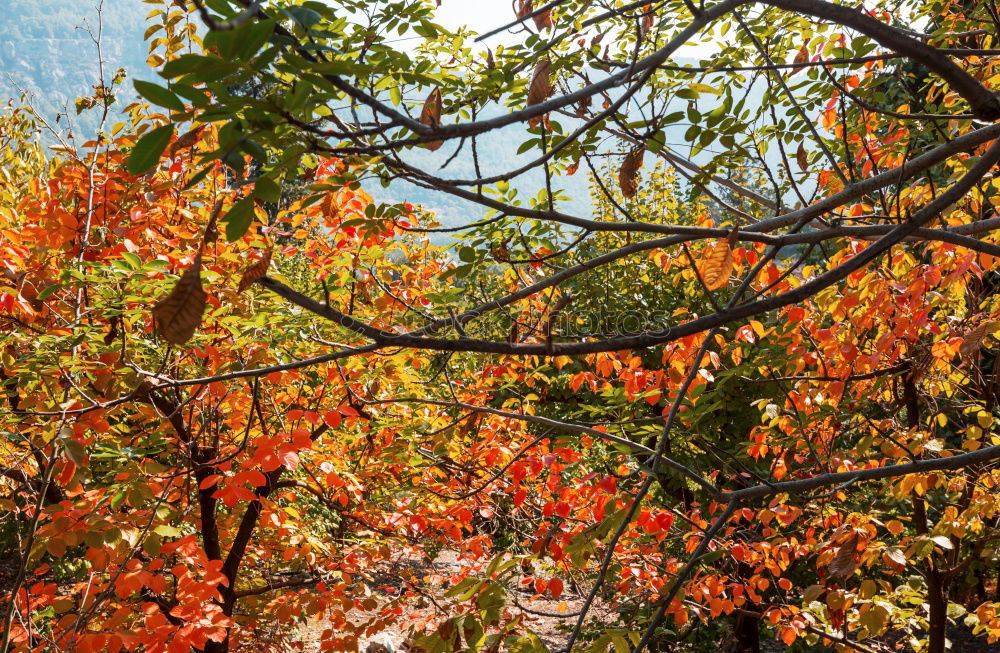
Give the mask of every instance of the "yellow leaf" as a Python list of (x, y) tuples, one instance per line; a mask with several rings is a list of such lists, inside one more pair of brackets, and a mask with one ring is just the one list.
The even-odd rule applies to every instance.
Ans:
[(706, 287), (710, 290), (715, 290), (726, 285), (733, 270), (733, 255), (728, 240), (723, 239), (706, 248), (702, 253), (698, 267), (698, 271)]

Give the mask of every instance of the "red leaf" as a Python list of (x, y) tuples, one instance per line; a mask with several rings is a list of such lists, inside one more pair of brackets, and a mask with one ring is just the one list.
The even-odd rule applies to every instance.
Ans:
[(199, 489), (205, 490), (214, 486), (223, 478), (221, 474), (212, 474), (203, 479), (199, 485)]

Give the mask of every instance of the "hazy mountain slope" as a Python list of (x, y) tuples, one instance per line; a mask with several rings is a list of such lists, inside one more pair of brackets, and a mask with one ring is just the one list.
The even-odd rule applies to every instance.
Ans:
[[(76, 134), (84, 139), (94, 134), (98, 112), (90, 111), (77, 116), (74, 107), (75, 98), (91, 93), (98, 79), (97, 49), (85, 26), (97, 31), (98, 22), (97, 4), (101, 3), (102, 47), (106, 76), (123, 66), (129, 75), (119, 94), (119, 107), (137, 98), (130, 81), (136, 78), (157, 80), (155, 73), (146, 66), (147, 47), (143, 40), (147, 13), (156, 6), (133, 0), (0, 0), (0, 102), (10, 97), (18, 102), (21, 88), (29, 93), (34, 107), (53, 124), (57, 112), (68, 112)], [(367, 181), (364, 187), (380, 201), (418, 203), (437, 213), (441, 221), (448, 226), (473, 222), (484, 216), (485, 208), (444, 193), (421, 188), (398, 180), (385, 189), (376, 181)], [(514, 125), (479, 137), (478, 147), (481, 171), (486, 177), (511, 172), (539, 155), (536, 148), (518, 156), (519, 145), (529, 137), (523, 125)], [(469, 145), (442, 170), (458, 143), (449, 143), (435, 153), (418, 147), (402, 153), (403, 159), (412, 165), (450, 179), (472, 179), (476, 176)], [(562, 211), (584, 217), (592, 215), (586, 166), (574, 176), (558, 178), (554, 184), (568, 199), (556, 205)], [(542, 170), (534, 169), (511, 180), (525, 206), (546, 185)], [(686, 155), (683, 139), (686, 124), (679, 122), (667, 129), (668, 142)], [(510, 110), (497, 104), (486, 108), (479, 118), (490, 118)], [(67, 122), (64, 117), (57, 126), (66, 130)], [(619, 149), (615, 144), (608, 142), (606, 149)], [(697, 159), (704, 160), (710, 155), (703, 152)], [(686, 101), (679, 101), (678, 108), (684, 108)]]
[[(145, 27), (145, 16), (154, 7), (137, 0), (104, 0), (100, 18), (97, 9), (100, 0), (0, 0), (0, 99), (19, 98), (21, 89), (30, 94), (32, 104), (47, 119), (53, 120), (57, 112), (68, 111), (78, 132), (87, 135), (93, 131), (97, 118), (92, 112), (76, 117), (74, 102), (76, 98), (93, 92), (92, 87), (99, 81), (97, 48), (86, 27), (96, 34), (99, 24), (102, 29), (102, 51), (108, 81), (118, 67), (125, 67), (130, 77), (150, 75), (145, 63), (146, 48), (142, 38)], [(133, 96), (130, 82), (125, 82), (129, 97)]]

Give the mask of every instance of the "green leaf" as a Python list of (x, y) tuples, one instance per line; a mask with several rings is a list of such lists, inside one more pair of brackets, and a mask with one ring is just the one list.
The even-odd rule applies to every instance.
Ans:
[(86, 452), (84, 446), (76, 440), (69, 438), (67, 438), (62, 441), (67, 458), (79, 467), (82, 467), (86, 461)]
[(55, 284), (47, 287), (40, 292), (37, 297), (38, 300), (43, 300), (47, 298), (57, 291), (65, 286), (67, 284)]
[(133, 84), (136, 90), (141, 96), (157, 105), (176, 111), (184, 111), (185, 107), (183, 103), (172, 91), (153, 83), (140, 80), (134, 80)]
[(274, 31), (276, 23), (274, 20), (265, 20), (248, 25), (241, 29), (237, 36), (237, 42), (241, 44), (235, 52), (235, 58), (246, 59), (257, 53), (270, 39)]
[(136, 175), (145, 173), (155, 167), (167, 146), (174, 132), (174, 125), (164, 125), (144, 134), (133, 148), (128, 160), (127, 167), (129, 172)]
[(137, 270), (141, 269), (142, 265), (141, 259), (133, 253), (129, 252), (123, 252), (122, 257), (133, 270)]
[(273, 180), (267, 177), (260, 177), (255, 181), (254, 190), (254, 196), (262, 199), (268, 202), (276, 203), (280, 200), (281, 190), (278, 184)]
[(188, 190), (204, 179), (214, 166), (211, 163), (195, 174), (184, 186), (183, 190)]
[(199, 69), (211, 68), (216, 66), (223, 61), (217, 57), (193, 54), (185, 54), (175, 59), (170, 61), (165, 64), (159, 74), (167, 79), (181, 76)]
[(223, 219), (226, 224), (226, 237), (229, 242), (235, 241), (242, 237), (248, 230), (254, 218), (254, 202), (253, 197), (247, 197), (237, 201)]

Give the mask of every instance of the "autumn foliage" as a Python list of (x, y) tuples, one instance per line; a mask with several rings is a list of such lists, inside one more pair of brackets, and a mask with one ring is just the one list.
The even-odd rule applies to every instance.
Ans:
[[(564, 622), (561, 644), (597, 653), (660, 650), (754, 651), (763, 636), (790, 646), (884, 647), (940, 653), (958, 623), (973, 637), (1000, 641), (998, 384), (1000, 316), (997, 222), (999, 135), (974, 84), (996, 85), (996, 59), (927, 83), (928, 119), (948, 136), (914, 129), (905, 106), (882, 112), (844, 101), (850, 92), (887, 86), (884, 60), (846, 57), (843, 35), (781, 42), (790, 65), (760, 64), (777, 86), (805, 74), (819, 86), (816, 58), (837, 55), (851, 76), (813, 95), (803, 130), (823, 145), (785, 157), (772, 194), (763, 193), (763, 172), (749, 165), (704, 169), (669, 152), (658, 123), (599, 122), (622, 146), (610, 154), (574, 144), (546, 151), (566, 119), (591, 120), (590, 96), (621, 103), (600, 89), (560, 105), (572, 69), (576, 57), (613, 71), (596, 35), (576, 46), (462, 63), (481, 74), (474, 83), (394, 59), (374, 32), (319, 31), (337, 19), (315, 3), (296, 4), (281, 17), (182, 5), (157, 8), (153, 61), (171, 86), (139, 82), (125, 122), (77, 148), (62, 144), (49, 157), (34, 143), (31, 113), (18, 108), (0, 117), (0, 466), (0, 545), (15, 571), (2, 596), (3, 641), (13, 651), (356, 651), (377, 633), (393, 632), (414, 652), (548, 650), (532, 620), (539, 612)], [(464, 87), (470, 102), (509, 98), (544, 157), (545, 191), (525, 205), (505, 180), (448, 183), (394, 157), (406, 147), (434, 152), (483, 129), (449, 120)], [(373, 181), (394, 175), (474, 200), (494, 212), (446, 246), (434, 215), (406, 202), (380, 202)], [(403, 99), (367, 98), (393, 129), (341, 124), (341, 115), (306, 104), (319, 92), (360, 98), (370, 86), (343, 80), (384, 73), (363, 60), (370, 50), (414, 92), (407, 121), (388, 112)], [(552, 169), (575, 173), (585, 160), (594, 186), (594, 218), (573, 220), (557, 210)], [(627, 19), (634, 48), (653, 47), (665, 20), (652, 3)], [(519, 3), (517, 17), (549, 35), (570, 9)], [(304, 41), (336, 37), (355, 56), (318, 62)], [(696, 108), (700, 90), (686, 81), (689, 121), (722, 120)], [(965, 13), (949, 6), (935, 19), (964, 35)], [(429, 7), (406, 9), (425, 32)], [(210, 28), (203, 41), (188, 21), (199, 14)], [(706, 131), (688, 130), (689, 141), (707, 147)], [(292, 62), (309, 72), (289, 81)]]

